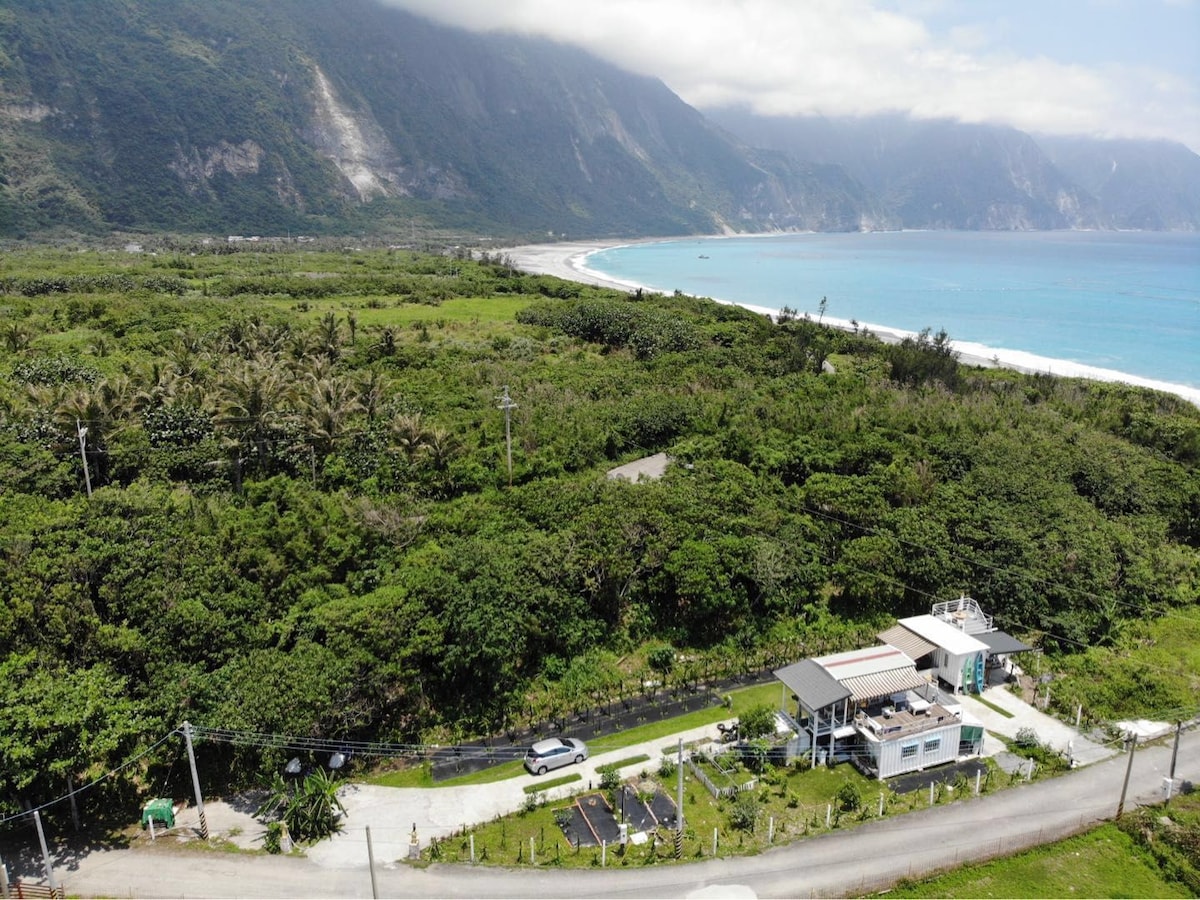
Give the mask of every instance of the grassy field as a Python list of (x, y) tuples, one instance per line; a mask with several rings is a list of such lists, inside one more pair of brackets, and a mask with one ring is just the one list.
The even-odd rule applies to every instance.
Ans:
[(1186, 897), (1191, 895), (1175, 883), (1164, 880), (1153, 862), (1135, 841), (1114, 825), (1104, 825), (1085, 834), (1001, 860), (965, 868), (915, 884), (903, 884), (888, 892), (888, 898), (942, 898), (1145, 897), (1150, 898)]

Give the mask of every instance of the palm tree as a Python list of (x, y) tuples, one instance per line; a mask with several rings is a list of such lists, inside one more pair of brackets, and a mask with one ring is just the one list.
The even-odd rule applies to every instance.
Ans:
[(429, 459), (436, 470), (444, 470), (450, 460), (457, 452), (459, 448), (459, 442), (456, 436), (448, 430), (436, 425), (427, 432), (422, 450)]
[(260, 465), (267, 459), (269, 451), (269, 433), (282, 417), (282, 406), (289, 393), (289, 385), (267, 359), (257, 358), (239, 364), (234, 368), (224, 373), (217, 386), (218, 396), (218, 423), (236, 434), (249, 436)]
[(339, 320), (333, 311), (328, 311), (319, 322), (316, 331), (316, 341), (321, 351), (332, 362), (336, 362), (340, 356), (341, 332)]
[(315, 453), (323, 458), (332, 452), (334, 443), (340, 435), (346, 419), (361, 408), (352, 385), (343, 378), (323, 377), (310, 373), (305, 390), (300, 397), (302, 425), (310, 436)]
[(28, 329), (15, 321), (6, 325), (2, 331), (4, 346), (13, 354), (20, 353), (29, 347), (32, 337)]
[(108, 455), (110, 438), (128, 426), (130, 417), (135, 407), (135, 392), (128, 378), (124, 376), (116, 376), (110, 379), (103, 379), (92, 385), (78, 385), (68, 388), (57, 396), (55, 412), (72, 435), (78, 427), (85, 427), (84, 448), (97, 484), (106, 481), (110, 467)]
[(394, 444), (407, 456), (410, 462), (418, 455), (426, 440), (426, 432), (421, 413), (416, 413), (400, 415), (391, 423), (391, 433)]
[(366, 415), (368, 423), (373, 423), (390, 386), (390, 381), (385, 374), (374, 369), (369, 369), (359, 375), (355, 382), (358, 403)]
[(267, 798), (255, 813), (256, 818), (275, 814), (284, 821), (292, 838), (299, 842), (317, 840), (328, 836), (340, 830), (339, 817), (347, 814), (337, 795), (338, 783), (323, 769), (318, 769), (300, 781), (288, 784), (281, 775), (276, 774), (271, 784)]

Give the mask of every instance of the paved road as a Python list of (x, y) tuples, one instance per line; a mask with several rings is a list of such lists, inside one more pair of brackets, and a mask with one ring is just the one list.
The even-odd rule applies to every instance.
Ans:
[[(1034, 844), (1064, 831), (1113, 817), (1128, 759), (1123, 755), (1051, 780), (806, 840), (756, 856), (683, 865), (595, 870), (505, 870), (488, 867), (435, 865), (421, 870), (402, 865), (376, 871), (380, 897), (502, 897), (569, 896), (575, 897), (830, 896), (853, 894), (882, 886), (883, 882)], [(368, 868), (324, 868), (307, 859), (168, 851), (158, 848), (94, 852), (76, 859), (74, 870), (61, 873), (73, 895), (115, 897), (371, 897)], [(1169, 764), (1172, 745), (1168, 742), (1136, 751), (1127, 804), (1158, 799)], [(1200, 783), (1200, 732), (1184, 733), (1179, 752), (1176, 777)]]

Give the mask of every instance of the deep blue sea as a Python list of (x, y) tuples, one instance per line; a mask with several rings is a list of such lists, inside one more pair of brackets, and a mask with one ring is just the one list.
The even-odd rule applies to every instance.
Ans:
[(678, 291), (775, 311), (787, 306), (817, 318), (821, 299), (826, 297), (825, 320), (855, 321), (876, 331), (945, 330), (963, 352), (1058, 374), (1091, 374), (1086, 369), (1101, 369), (1188, 388), (1187, 395), (1200, 390), (1200, 234), (1135, 232), (1051, 232), (1017, 233), (924, 231), (689, 239), (640, 243), (597, 251), (586, 258), (586, 268), (610, 278), (666, 292)]

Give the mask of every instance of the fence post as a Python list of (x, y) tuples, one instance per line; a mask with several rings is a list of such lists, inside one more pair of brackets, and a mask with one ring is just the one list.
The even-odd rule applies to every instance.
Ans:
[(718, 828), (714, 826), (713, 833), (713, 855), (714, 859), (717, 855), (718, 849)]

